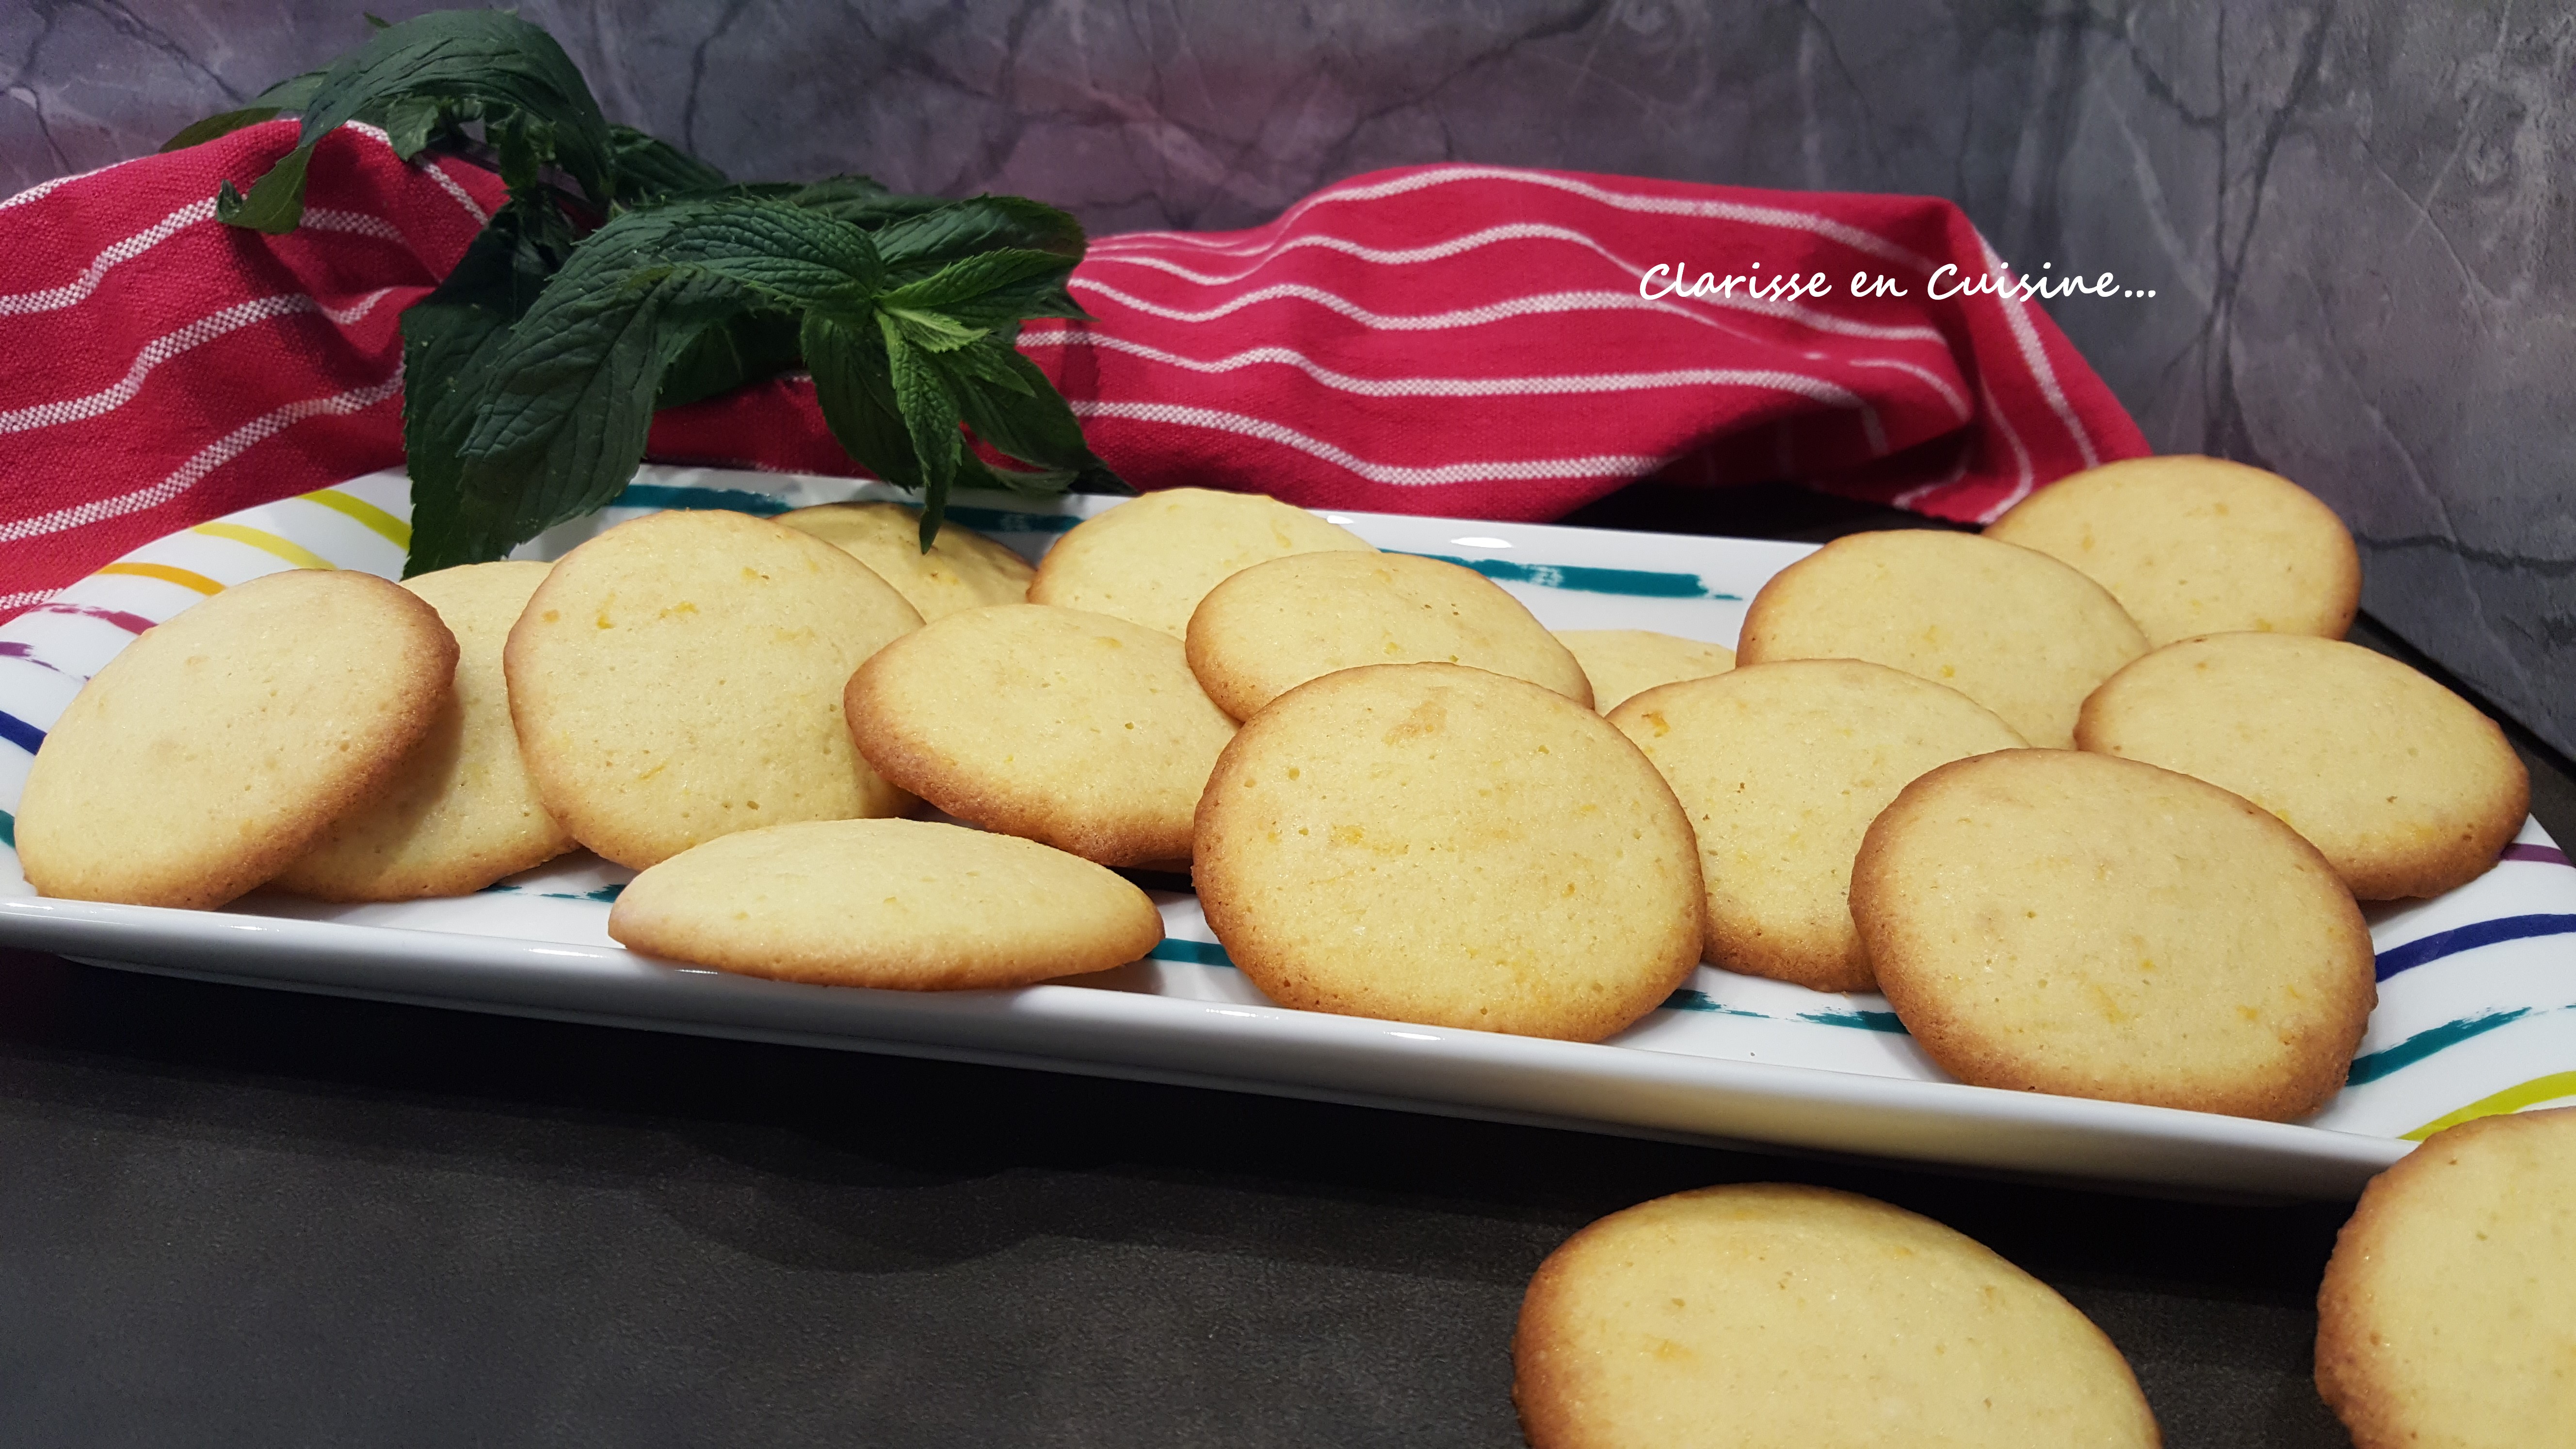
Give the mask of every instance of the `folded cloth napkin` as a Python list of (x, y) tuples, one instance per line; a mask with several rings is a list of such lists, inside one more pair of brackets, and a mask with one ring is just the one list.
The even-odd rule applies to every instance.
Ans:
[[(1323, 188), (1262, 228), (1230, 233), (1142, 232), (1097, 238), (1070, 285), (1095, 322), (1030, 324), (1021, 345), (1068, 397), (1102, 459), (1143, 489), (1187, 484), (1263, 492), (1310, 506), (1525, 520), (1552, 518), (1645, 476), (1713, 483), (1793, 479), (1954, 519), (1983, 519), (2068, 471), (2148, 451), (2127, 414), (1955, 206), (1934, 198), (1776, 192), (1485, 166), (1441, 165), (1373, 173)], [(382, 133), (354, 124), (324, 140), (311, 164), (304, 226), (283, 238), (222, 226), (212, 215), (220, 180), (245, 188), (295, 143), (295, 123), (277, 120), (201, 145), (35, 186), (0, 205), (0, 619), (41, 603), (66, 584), (157, 535), (400, 463), (400, 311), (442, 278), (505, 194), (497, 176), (455, 158), (397, 161)], [(666, 460), (852, 475), (859, 471), (824, 430), (808, 381), (788, 376), (659, 416), (651, 453)]]

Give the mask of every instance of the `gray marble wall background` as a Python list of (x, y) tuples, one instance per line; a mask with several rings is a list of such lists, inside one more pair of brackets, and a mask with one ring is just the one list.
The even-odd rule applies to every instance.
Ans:
[[(1384, 165), (1460, 158), (1752, 185), (1936, 193), (1959, 201), (2009, 260), (2147, 279), (2157, 300), (2065, 300), (2056, 315), (2162, 450), (2215, 452), (2277, 468), (2329, 499), (2363, 540), (2368, 608), (2564, 750), (2576, 750), (2576, 530), (2563, 481), (2576, 437), (2576, 9), (2566, 4), (2284, 0), (1765, 0), (1688, 7), (1661, 0), (1484, 0), (1408, 5), (1351, 0), (962, 0), (848, 6), (825, 0), (714, 0), (700, 4), (527, 0), (521, 10), (567, 43), (613, 116), (681, 141), (738, 176), (791, 177), (862, 169), (906, 190), (1025, 192), (1069, 206), (1097, 230), (1250, 225), (1322, 182)], [(292, 0), (33, 0), (0, 17), (0, 190), (142, 153), (175, 129), (356, 42), (360, 8)]]

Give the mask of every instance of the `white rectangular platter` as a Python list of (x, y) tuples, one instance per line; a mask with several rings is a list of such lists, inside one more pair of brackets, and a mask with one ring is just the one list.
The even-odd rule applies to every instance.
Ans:
[[(1091, 978), (1001, 992), (911, 994), (778, 983), (681, 968), (626, 952), (603, 933), (609, 904), (628, 873), (580, 853), (467, 898), (335, 907), (262, 891), (216, 913), (38, 899), (23, 880), (9, 827), (34, 749), (81, 684), (139, 631), (221, 588), (286, 567), (345, 567), (398, 576), (408, 535), (407, 481), (382, 473), (161, 538), (0, 628), (0, 942), (105, 964), (242, 983), (639, 1027), (999, 1063), (1717, 1143), (1766, 1145), (2196, 1193), (2340, 1198), (2450, 1120), (2576, 1098), (2576, 869), (2534, 823), (2484, 878), (2442, 897), (2373, 911), (2382, 996), (2346, 1090), (2308, 1123), (2286, 1124), (1970, 1087), (1948, 1080), (1913, 1045), (1881, 997), (1828, 995), (1706, 967), (1661, 1009), (1606, 1044), (1565, 1043), (1294, 1011), (1271, 1004), (1230, 966), (1188, 893), (1159, 893), (1169, 938), (1147, 960)], [(1749, 597), (1806, 545), (1328, 512), (1381, 547), (1459, 560), (1498, 580), (1552, 628), (1636, 627), (1732, 644)], [(553, 558), (608, 524), (663, 507), (722, 507), (762, 513), (890, 491), (842, 479), (648, 467), (610, 511), (539, 538), (522, 555)], [(964, 494), (950, 516), (1033, 556), (1111, 499), (1030, 500)]]

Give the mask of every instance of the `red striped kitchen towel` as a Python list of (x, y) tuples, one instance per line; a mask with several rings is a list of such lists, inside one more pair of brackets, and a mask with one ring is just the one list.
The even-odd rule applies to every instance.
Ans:
[[(2033, 300), (1954, 205), (1932, 198), (1785, 193), (1468, 164), (1376, 172), (1322, 189), (1262, 228), (1230, 233), (1139, 233), (1098, 238), (1071, 284), (1095, 323), (1031, 325), (1022, 344), (1072, 401), (1102, 458), (1141, 488), (1192, 484), (1261, 491), (1313, 507), (1546, 520), (1648, 475), (1714, 483), (1792, 478), (1954, 519), (1983, 519), (2065, 472), (2148, 450), (2127, 414)], [(220, 226), (211, 214), (218, 181), (245, 186), (294, 143), (295, 124), (279, 120), (197, 147), (44, 184), (0, 204), (0, 619), (153, 537), (238, 509), (400, 463), (398, 313), (442, 277), (504, 194), (493, 175), (455, 159), (399, 163), (380, 132), (353, 125), (323, 142), (312, 165), (304, 228), (280, 239)], [(803, 471), (856, 472), (822, 427), (808, 383), (785, 378), (662, 416), (652, 436), (655, 457)]]

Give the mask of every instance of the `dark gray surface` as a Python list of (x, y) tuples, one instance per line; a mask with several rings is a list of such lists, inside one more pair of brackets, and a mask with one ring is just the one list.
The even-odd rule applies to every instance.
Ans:
[(0, 952), (0, 1437), (25, 1444), (1511, 1445), (1508, 1343), (1521, 1287), (1542, 1257), (1583, 1222), (1663, 1192), (1728, 1180), (1792, 1179), (1846, 1187), (1925, 1211), (2055, 1283), (2131, 1358), (2174, 1446), (2328, 1446), (2343, 1442), (2307, 1382), (2312, 1296), (2340, 1208), (2215, 1209), (1195, 1091), (568, 1026), (189, 983)]
[[(910, 190), (1019, 192), (1068, 205), (1098, 230), (1252, 225), (1322, 183), (1383, 166), (1456, 158), (1770, 187), (1934, 194), (1959, 202), (2007, 260), (2028, 271), (2112, 271), (2158, 293), (2154, 300), (2065, 299), (2054, 314), (2163, 452), (2215, 452), (2277, 468), (2332, 502), (2361, 539), (2368, 608), (2564, 750), (2576, 748), (2576, 519), (2564, 500), (2576, 438), (2576, 211), (2569, 188), (2576, 108), (2566, 104), (2576, 19), (2568, 4), (2494, 0), (1732, 0), (1456, 0), (1402, 6), (1355, 0), (707, 0), (528, 0), (522, 11), (561, 37), (613, 116), (683, 141), (738, 175), (781, 178), (863, 169)], [(358, 42), (358, 6), (315, 0), (206, 0), (183, 7), (49, 1), (0, 12), (0, 190), (146, 152), (174, 130)], [(377, 0), (395, 18), (428, 7), (419, 0)]]

